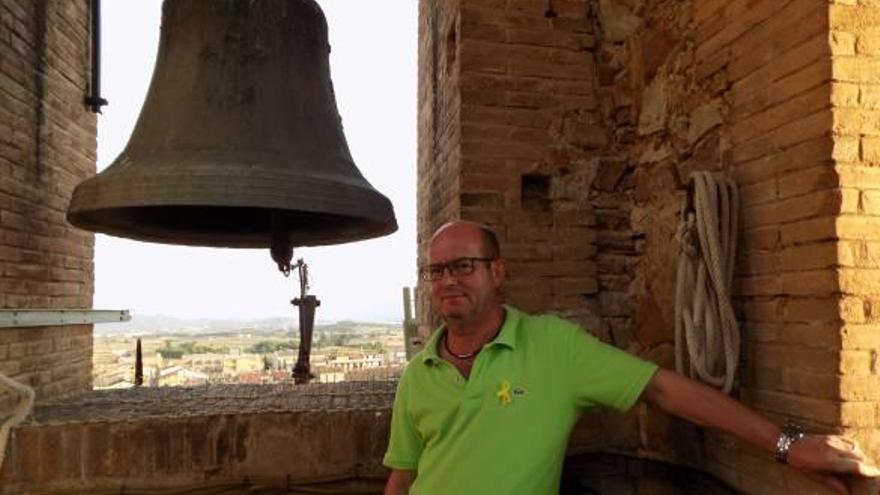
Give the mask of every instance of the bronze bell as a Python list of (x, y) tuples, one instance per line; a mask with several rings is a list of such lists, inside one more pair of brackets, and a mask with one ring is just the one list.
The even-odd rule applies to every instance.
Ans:
[(151, 86), (136, 126), (126, 148), (106, 170), (76, 186), (67, 215), (69, 222), (80, 228), (143, 241), (202, 246), (249, 248), (268, 248), (289, 263), (292, 246), (324, 245), (359, 240), (392, 233), (398, 228), (390, 201), (365, 180), (352, 160), (343, 131), (330, 77), (327, 26), (323, 13), (314, 0), (164, 0), (161, 38)]

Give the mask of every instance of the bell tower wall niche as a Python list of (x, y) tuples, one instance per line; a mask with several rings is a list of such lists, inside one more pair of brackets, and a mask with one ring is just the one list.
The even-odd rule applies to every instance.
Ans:
[[(75, 185), (96, 171), (96, 116), (85, 106), (90, 71), (89, 4), (88, 0), (8, 0), (0, 5), (0, 150), (0, 309), (91, 309), (93, 293), (93, 256), (94, 236), (69, 225), (64, 217)], [(62, 326), (0, 329), (0, 372), (35, 388), (38, 401), (91, 389), (92, 325)]]

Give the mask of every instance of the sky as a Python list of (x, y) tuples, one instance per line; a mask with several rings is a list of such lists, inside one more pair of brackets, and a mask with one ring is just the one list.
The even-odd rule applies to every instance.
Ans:
[[(334, 246), (294, 249), (294, 260), (302, 257), (309, 266), (311, 290), (321, 300), (317, 320), (401, 321), (402, 317), (402, 287), (416, 284), (416, 94), (417, 2), (413, 0), (384, 0), (379, 3), (349, 0), (318, 0), (328, 20), (331, 49), (331, 76), (349, 147), (357, 167), (372, 185), (392, 201), (399, 226), (398, 232), (381, 238)], [(135, 319), (139, 315), (164, 315), (182, 318), (249, 319), (297, 315), (289, 300), (298, 295), (298, 281), (294, 273), (286, 279), (271, 260), (267, 250), (197, 248), (146, 243), (97, 234), (95, 250), (95, 309), (129, 309)], [(158, 46), (161, 5), (159, 0), (114, 0), (102, 2), (102, 96), (110, 102), (98, 117), (98, 171), (105, 169), (125, 147), (147, 92)]]

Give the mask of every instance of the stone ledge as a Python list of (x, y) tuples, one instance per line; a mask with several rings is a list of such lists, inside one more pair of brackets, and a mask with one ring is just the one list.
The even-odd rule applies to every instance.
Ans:
[(17, 494), (114, 489), (168, 488), (249, 483), (279, 487), (319, 483), (374, 483), (386, 475), (380, 461), (387, 445), (394, 388), (394, 382), (364, 382), (356, 383), (300, 386), (286, 385), (226, 385), (192, 388), (151, 388), (114, 391), (96, 391), (73, 398), (40, 405), (26, 424), (15, 430), (0, 477), (0, 494)]

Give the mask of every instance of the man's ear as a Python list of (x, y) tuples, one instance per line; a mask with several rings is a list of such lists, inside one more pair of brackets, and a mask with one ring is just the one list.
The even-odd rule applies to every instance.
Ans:
[(506, 262), (503, 258), (499, 258), (492, 262), (491, 267), (492, 272), (495, 282), (496, 288), (501, 287), (506, 279)]

